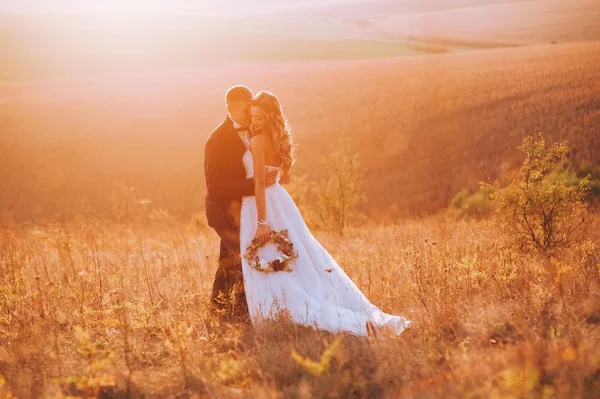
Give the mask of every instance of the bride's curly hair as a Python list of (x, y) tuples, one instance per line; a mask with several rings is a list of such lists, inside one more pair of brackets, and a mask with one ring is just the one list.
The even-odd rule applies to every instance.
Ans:
[(283, 113), (281, 105), (279, 101), (275, 95), (266, 91), (261, 91), (252, 100), (251, 105), (260, 108), (267, 115), (268, 121), (267, 133), (271, 135), (277, 154), (282, 158), (282, 166), (289, 169), (295, 162), (295, 144), (292, 135), (290, 126), (286, 118)]

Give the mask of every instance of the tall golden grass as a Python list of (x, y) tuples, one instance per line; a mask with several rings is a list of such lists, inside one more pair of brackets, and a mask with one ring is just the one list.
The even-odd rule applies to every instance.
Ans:
[(521, 253), (502, 241), (493, 224), (486, 221), (470, 222), (438, 217), (353, 229), (343, 238), (322, 233), (316, 235), (370, 300), (388, 312), (404, 315), (415, 323), (399, 337), (376, 336), (369, 339), (343, 335), (336, 339), (327, 333), (291, 325), (283, 319), (256, 330), (243, 325), (220, 323), (207, 309), (218, 247), (217, 236), (201, 224), (185, 224), (165, 220), (147, 224), (117, 224), (81, 214), (76, 222), (38, 227), (4, 228), (0, 231), (0, 394), (18, 397), (104, 396), (127, 397), (401, 397), (412, 398), (439, 397), (592, 397), (600, 388), (600, 220), (595, 216), (585, 240), (566, 250), (548, 255)]

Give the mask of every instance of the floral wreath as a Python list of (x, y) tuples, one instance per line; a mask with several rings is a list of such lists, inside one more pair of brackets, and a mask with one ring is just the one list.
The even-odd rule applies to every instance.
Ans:
[[(275, 231), (271, 230), (267, 241), (263, 244), (258, 237), (255, 237), (247, 248), (244, 257), (255, 270), (267, 273), (273, 272), (284, 271), (291, 272), (292, 270), (289, 265), (298, 258), (298, 254), (295, 250), (293, 244), (289, 238), (288, 231), (286, 228), (285, 230)], [(258, 250), (270, 242), (277, 244), (277, 249), (282, 255), (269, 263), (258, 257)]]

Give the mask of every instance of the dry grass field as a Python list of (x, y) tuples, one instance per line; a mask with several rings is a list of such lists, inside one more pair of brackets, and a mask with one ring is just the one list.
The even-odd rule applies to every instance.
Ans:
[[(191, 225), (165, 222), (145, 226), (112, 224), (82, 217), (75, 223), (36, 228), (3, 229), (0, 233), (1, 290), (0, 295), (0, 393), (23, 397), (99, 396), (104, 397), (299, 397), (371, 397), (436, 398), (440, 397), (593, 398), (600, 389), (600, 263), (598, 219), (582, 243), (549, 257), (517, 252), (503, 243), (490, 222), (458, 222), (452, 219), (431, 218), (354, 230), (343, 239), (323, 234), (317, 236), (366, 295), (385, 311), (405, 315), (415, 323), (398, 338), (379, 336), (374, 340), (328, 334), (292, 326), (282, 320), (255, 332), (239, 325), (218, 325), (206, 310), (219, 243), (211, 231)], [(328, 367), (319, 368), (319, 358), (335, 341), (337, 349), (330, 350)], [(317, 364), (297, 363), (292, 357), (292, 349)]]

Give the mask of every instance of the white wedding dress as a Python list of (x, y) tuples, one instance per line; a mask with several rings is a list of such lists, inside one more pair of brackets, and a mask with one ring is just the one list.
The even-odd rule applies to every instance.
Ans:
[[(241, 208), (240, 237), (244, 282), (249, 312), (253, 325), (257, 326), (263, 320), (275, 317), (281, 311), (285, 311), (293, 322), (334, 332), (348, 332), (358, 335), (369, 335), (369, 323), (376, 330), (382, 328), (400, 334), (411, 322), (402, 317), (386, 314), (372, 304), (368, 300), (342, 269), (313, 236), (307, 227), (294, 201), (282, 185), (278, 183), (266, 189), (267, 224), (276, 231), (288, 229), (290, 239), (299, 257), (290, 265), (292, 272), (283, 271), (271, 273), (266, 273), (255, 270), (243, 257), (257, 230), (257, 215), (255, 197), (244, 197)], [(259, 250), (259, 257), (268, 262), (281, 256), (274, 243), (270, 243)], [(243, 157), (247, 178), (254, 177), (252, 154), (248, 150)]]

